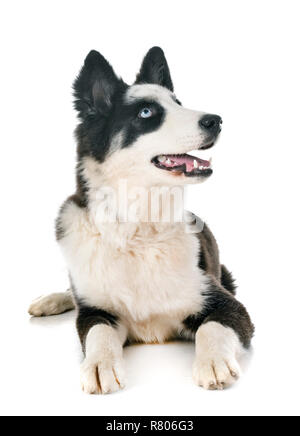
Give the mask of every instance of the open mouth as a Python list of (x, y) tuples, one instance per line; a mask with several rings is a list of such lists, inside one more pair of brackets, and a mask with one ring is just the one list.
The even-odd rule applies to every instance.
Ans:
[(211, 167), (211, 162), (188, 154), (180, 154), (176, 155), (160, 155), (153, 158), (151, 162), (158, 168), (166, 170), (171, 172), (175, 175), (183, 175), (190, 177), (207, 177), (211, 175), (213, 171)]

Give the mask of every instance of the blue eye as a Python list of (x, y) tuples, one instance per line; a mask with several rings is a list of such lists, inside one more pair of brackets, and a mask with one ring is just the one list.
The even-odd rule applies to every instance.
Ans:
[(139, 118), (144, 118), (142, 119), (150, 118), (153, 114), (152, 110), (148, 108), (143, 108), (139, 113)]

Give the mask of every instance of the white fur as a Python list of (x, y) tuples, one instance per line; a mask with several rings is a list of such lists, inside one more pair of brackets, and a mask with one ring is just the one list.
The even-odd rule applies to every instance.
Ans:
[(193, 368), (193, 377), (196, 384), (202, 386), (206, 389), (221, 389), (234, 383), (240, 377), (240, 368), (237, 359), (243, 350), (239, 339), (233, 329), (223, 326), (216, 322), (209, 322), (199, 327), (196, 336), (196, 356)]
[(101, 394), (111, 393), (123, 388), (125, 385), (124, 366), (122, 354), (123, 346), (126, 336), (126, 332), (124, 328), (117, 329), (103, 324), (92, 327), (89, 332), (86, 339), (86, 357), (81, 366), (81, 384), (84, 392), (90, 394)]
[(86, 303), (117, 314), (128, 329), (129, 337), (147, 342), (162, 342), (167, 338), (178, 334), (179, 323), (190, 314), (201, 309), (203, 302), (201, 291), (206, 289), (207, 278), (198, 267), (199, 241), (194, 235), (185, 233), (185, 223), (169, 224), (127, 223), (104, 224), (96, 226), (88, 212), (71, 203), (66, 206), (61, 218), (64, 226), (67, 230), (67, 234), (60, 242), (78, 297), (82, 298)]
[(68, 292), (62, 293), (55, 293), (45, 296), (40, 297), (33, 301), (28, 310), (29, 314), (36, 317), (55, 315), (60, 314), (67, 311), (75, 308), (75, 305), (72, 296), (71, 290), (66, 291)]

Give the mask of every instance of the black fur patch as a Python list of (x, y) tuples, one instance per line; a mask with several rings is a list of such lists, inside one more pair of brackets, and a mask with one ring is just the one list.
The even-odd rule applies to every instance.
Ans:
[(78, 161), (87, 156), (91, 156), (100, 162), (103, 163), (108, 152), (111, 142), (115, 134), (119, 132), (119, 129), (114, 128), (115, 114), (115, 109), (119, 106), (123, 104), (124, 94), (125, 89), (119, 89), (113, 97), (111, 97), (111, 105), (105, 116), (101, 113), (97, 112), (83, 120), (79, 125), (75, 131), (77, 139), (78, 145), (77, 149)]
[(207, 224), (204, 224), (203, 230), (195, 235), (200, 240), (200, 248), (199, 261), (198, 266), (203, 270), (214, 277), (219, 281), (221, 276), (220, 271), (219, 252), (217, 244), (215, 239)]
[(60, 214), (61, 212), (61, 208), (58, 215), (58, 216), (55, 221), (55, 232), (56, 240), (58, 241), (63, 238), (65, 233), (64, 230), (63, 226), (61, 222)]
[(231, 272), (229, 272), (225, 265), (221, 265), (221, 283), (223, 287), (231, 293), (231, 294), (236, 295), (236, 290), (237, 286), (235, 284), (235, 280), (233, 277)]
[[(123, 138), (120, 148), (131, 146), (140, 136), (152, 132), (159, 128), (164, 119), (165, 111), (159, 103), (142, 99), (129, 104), (124, 101), (124, 94), (119, 94), (113, 100), (113, 106), (109, 115), (104, 118), (99, 115), (89, 119), (79, 125), (76, 131), (78, 142), (78, 156), (79, 160), (85, 156), (91, 156), (101, 163), (104, 162), (106, 156), (109, 150), (111, 142), (118, 133), (122, 132)], [(143, 119), (138, 117), (139, 112), (145, 107), (149, 108), (153, 111), (153, 116), (147, 119)]]
[(212, 321), (218, 322), (224, 326), (232, 328), (237, 334), (241, 342), (245, 348), (249, 348), (254, 332), (254, 327), (249, 316), (247, 311), (243, 305), (239, 302), (228, 292), (220, 287), (215, 283), (211, 281), (210, 289), (202, 294), (205, 299), (205, 308), (200, 312), (190, 316), (184, 320), (184, 324), (187, 329), (195, 333), (202, 324)]
[(85, 343), (87, 335), (90, 329), (94, 326), (100, 324), (104, 324), (109, 325), (115, 327), (118, 321), (118, 317), (114, 315), (103, 310), (99, 309), (95, 307), (91, 307), (77, 301), (79, 309), (76, 324), (80, 340), (82, 345), (83, 351), (85, 354)]
[[(165, 111), (159, 103), (154, 101), (149, 101), (145, 99), (142, 99), (130, 104), (120, 105), (116, 108), (114, 115), (114, 122), (112, 127), (113, 133), (117, 133), (118, 131), (122, 131), (124, 136), (122, 148), (132, 145), (140, 136), (157, 130), (163, 122), (165, 115)], [(139, 118), (138, 115), (140, 111), (145, 108), (149, 108), (152, 112), (153, 115), (147, 119)]]
[(148, 52), (145, 57), (135, 83), (138, 84), (142, 83), (155, 84), (165, 87), (173, 92), (174, 89), (169, 69), (163, 50), (159, 47), (152, 47)]
[(120, 88), (126, 87), (122, 80), (117, 77), (111, 66), (101, 54), (94, 50), (92, 50), (88, 55), (80, 72), (73, 85), (75, 98), (74, 105), (79, 114), (79, 117), (84, 120), (97, 114), (100, 114), (106, 116), (112, 105), (112, 100)]

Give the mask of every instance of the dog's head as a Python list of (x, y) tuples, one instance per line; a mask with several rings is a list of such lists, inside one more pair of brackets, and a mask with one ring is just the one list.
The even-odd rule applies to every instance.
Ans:
[(111, 66), (102, 55), (95, 51), (90, 52), (79, 75), (74, 84), (75, 107), (78, 111), (81, 122), (77, 129), (79, 160), (91, 159), (107, 181), (123, 178), (137, 181), (141, 185), (179, 185), (189, 183), (199, 183), (212, 174), (210, 162), (187, 154), (196, 149), (207, 149), (214, 144), (220, 132), (222, 119), (218, 116), (184, 108), (174, 94), (169, 68), (163, 52), (159, 47), (152, 47), (145, 57), (135, 83), (130, 87), (116, 76)]

